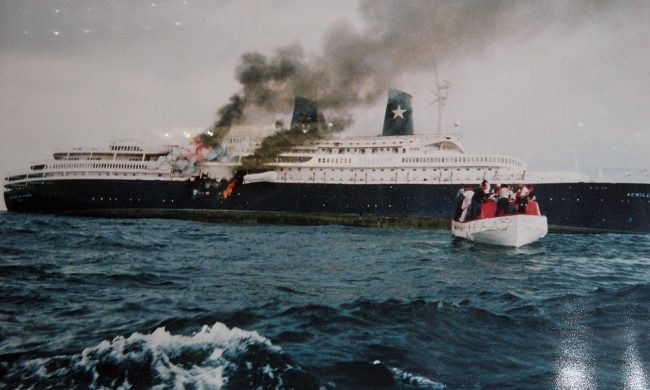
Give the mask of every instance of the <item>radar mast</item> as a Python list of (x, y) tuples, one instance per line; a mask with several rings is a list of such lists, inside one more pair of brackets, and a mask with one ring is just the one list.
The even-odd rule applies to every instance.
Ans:
[(431, 104), (437, 103), (438, 109), (438, 115), (437, 130), (436, 134), (440, 135), (445, 133), (442, 127), (442, 109), (446, 103), (446, 101), (448, 98), (448, 92), (450, 85), (448, 81), (443, 79), (442, 85), (440, 82), (436, 65), (434, 65), (434, 72), (436, 80), (435, 89), (430, 91), (436, 98)]

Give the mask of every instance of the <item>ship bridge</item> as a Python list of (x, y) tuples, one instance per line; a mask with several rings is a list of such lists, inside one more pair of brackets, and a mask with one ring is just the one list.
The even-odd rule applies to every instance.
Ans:
[(423, 146), (430, 149), (437, 150), (455, 151), (459, 153), (464, 153), (464, 150), (461, 136), (458, 134), (442, 134), (438, 135), (435, 135), (433, 142), (428, 143)]

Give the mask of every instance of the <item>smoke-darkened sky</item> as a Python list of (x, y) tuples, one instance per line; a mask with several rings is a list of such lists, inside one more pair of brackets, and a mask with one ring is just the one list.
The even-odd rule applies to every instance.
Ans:
[(286, 101), (297, 93), (320, 100), (323, 104), (351, 113), (354, 121), (347, 131), (351, 134), (374, 135), (380, 133), (387, 90), (392, 86), (413, 94), (415, 133), (434, 132), (437, 114), (433, 101), (434, 65), (451, 86), (443, 120), (446, 128), (464, 135), (467, 153), (504, 153), (525, 159), (533, 170), (572, 169), (574, 143), (581, 169), (593, 175), (600, 167), (616, 175), (617, 169), (649, 168), (650, 124), (650, 1), (517, 1), (511, 0), (405, 1), (199, 1), (195, 0), (145, 1), (20, 1), (0, 0), (0, 172), (21, 169), (34, 159), (47, 158), (55, 146), (100, 146), (112, 139), (134, 139), (154, 143), (167, 142), (164, 133), (179, 142), (184, 130), (207, 128), (217, 119), (217, 112), (233, 94), (242, 92), (242, 58), (266, 59), (269, 65), (284, 59), (292, 68), (291, 78), (272, 84), (279, 98), (264, 105), (286, 111)]

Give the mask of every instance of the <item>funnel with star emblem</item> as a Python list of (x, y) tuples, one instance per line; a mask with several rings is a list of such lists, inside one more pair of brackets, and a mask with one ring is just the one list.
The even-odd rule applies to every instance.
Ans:
[(388, 95), (388, 100), (386, 109), (382, 136), (408, 135), (413, 135), (412, 109), (411, 102), (411, 95), (399, 90), (394, 89), (390, 89)]

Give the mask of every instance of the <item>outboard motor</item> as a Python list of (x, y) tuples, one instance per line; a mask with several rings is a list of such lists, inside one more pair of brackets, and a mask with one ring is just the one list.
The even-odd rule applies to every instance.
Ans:
[(303, 131), (309, 131), (310, 127), (316, 125), (318, 121), (317, 105), (316, 101), (300, 96), (296, 96), (294, 102), (294, 109), (291, 121), (291, 129), (295, 126), (302, 126)]
[(394, 89), (390, 89), (388, 95), (388, 100), (386, 108), (385, 117), (383, 128), (382, 136), (413, 135), (412, 109), (411, 102), (412, 96), (402, 91)]

